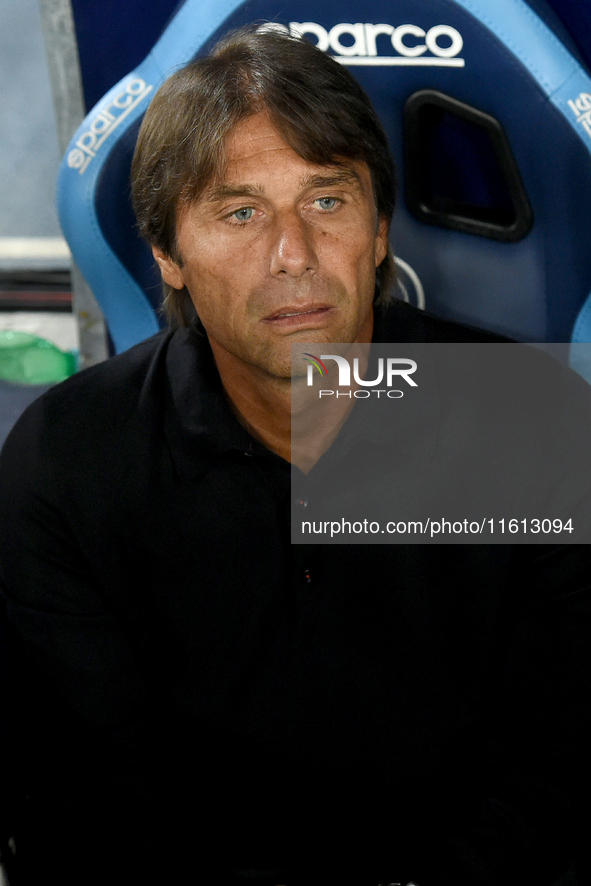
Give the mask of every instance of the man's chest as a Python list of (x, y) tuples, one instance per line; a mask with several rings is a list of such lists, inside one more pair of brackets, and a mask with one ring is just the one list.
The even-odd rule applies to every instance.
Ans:
[(89, 534), (85, 544), (94, 546), (99, 580), (146, 669), (188, 710), (209, 723), (227, 719), (229, 727), (274, 736), (286, 744), (329, 747), (346, 757), (352, 746), (374, 746), (382, 760), (395, 732), (402, 743), (421, 751), (417, 735), (427, 735), (426, 723), (466, 720), (491, 666), (505, 587), (506, 551), (473, 546), (461, 550), (445, 546), (292, 545), (290, 539), (291, 496), (288, 476), (273, 476), (253, 459), (238, 453), (190, 479), (176, 479), (172, 471), (155, 482), (152, 471), (129, 471), (109, 519), (108, 532)]

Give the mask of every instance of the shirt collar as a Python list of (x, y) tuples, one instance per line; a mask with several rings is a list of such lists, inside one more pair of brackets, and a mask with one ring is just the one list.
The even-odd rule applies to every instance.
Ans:
[(253, 453), (258, 449), (266, 452), (265, 448), (256, 442), (235, 417), (227, 401), (206, 334), (190, 329), (180, 329), (175, 331), (170, 340), (166, 358), (165, 432), (176, 468), (182, 476), (194, 476), (207, 468), (213, 459), (233, 451), (240, 453)]
[[(165, 432), (176, 469), (184, 477), (196, 476), (210, 466), (212, 460), (234, 452), (238, 454), (274, 456), (265, 447), (253, 438), (237, 419), (228, 403), (206, 334), (189, 328), (175, 330), (170, 338), (166, 356)], [(408, 343), (422, 341), (422, 326), (419, 312), (410, 310), (403, 304), (393, 301), (384, 308), (375, 310), (373, 342), (393, 342)], [(405, 428), (399, 427), (398, 439), (405, 440), (415, 455), (427, 456), (434, 449), (438, 412), (436, 396), (425, 412), (411, 422), (405, 418)], [(375, 444), (392, 445), (392, 424), (387, 410), (374, 408), (371, 424), (365, 421), (361, 409), (354, 409), (349, 420), (347, 437), (351, 440), (366, 437), (369, 429)]]
[[(405, 396), (399, 400), (373, 397), (359, 402), (343, 428), (343, 439), (335, 441), (337, 451), (341, 445), (349, 447), (358, 443), (365, 447), (374, 446), (390, 451), (394, 448), (397, 453), (421, 460), (430, 457), (435, 450), (441, 405), (441, 392), (435, 363), (430, 357), (429, 348), (425, 346), (425, 329), (422, 312), (398, 300), (392, 300), (385, 306), (374, 311), (373, 344), (410, 345), (402, 350), (387, 351), (394, 356), (418, 359), (421, 372), (421, 389), (418, 397), (413, 397), (415, 389), (405, 390)], [(367, 377), (373, 378), (377, 373), (377, 354), (371, 353)], [(413, 352), (412, 345), (420, 345)]]

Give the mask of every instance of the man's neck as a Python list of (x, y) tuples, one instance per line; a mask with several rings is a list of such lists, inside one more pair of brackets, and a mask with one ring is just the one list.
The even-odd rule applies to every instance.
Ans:
[[(269, 449), (307, 473), (322, 455), (330, 447), (348, 416), (355, 402), (349, 397), (331, 398), (330, 404), (319, 399), (315, 390), (306, 386), (306, 378), (291, 379), (273, 376), (256, 367), (247, 364), (227, 352), (214, 341), (210, 341), (215, 360), (228, 401), (237, 418), (250, 434)], [(324, 383), (337, 387), (337, 366)], [(365, 342), (371, 342), (372, 322), (359, 338)]]
[(267, 376), (255, 367), (250, 367), (235, 358), (212, 341), (211, 345), (217, 367), (227, 399), (237, 418), (250, 434), (271, 450), (287, 460), (290, 461), (291, 413), (291, 382), (289, 378), (283, 379)]

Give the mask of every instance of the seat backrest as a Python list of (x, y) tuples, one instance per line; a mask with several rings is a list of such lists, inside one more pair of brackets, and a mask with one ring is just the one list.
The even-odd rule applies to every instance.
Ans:
[(529, 341), (591, 341), (591, 233), (588, 213), (591, 197), (591, 77), (564, 27), (543, 0), (375, 0), (370, 6), (360, 0), (313, 2), (306, 0), (185, 0), (144, 62), (107, 93), (76, 132), (61, 168), (58, 201), (63, 228), (75, 258), (102, 306), (117, 352), (124, 349), (159, 329), (160, 282), (147, 246), (137, 238), (129, 198), (129, 168), (140, 120), (155, 90), (174, 69), (205, 52), (224, 33), (251, 21), (269, 21), (293, 34), (303, 34), (349, 67), (370, 95), (385, 126), (399, 170), (400, 196), (391, 234), (394, 250), (409, 269), (401, 276), (432, 312)]

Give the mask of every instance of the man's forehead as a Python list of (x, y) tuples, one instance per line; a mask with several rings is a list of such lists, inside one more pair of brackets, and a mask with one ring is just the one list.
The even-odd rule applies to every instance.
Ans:
[(371, 177), (368, 166), (364, 161), (351, 158), (327, 158), (326, 162), (315, 162), (305, 159), (288, 142), (266, 112), (261, 112), (247, 117), (235, 126), (225, 139), (217, 171), (203, 193), (204, 197), (211, 199), (226, 193), (228, 189), (239, 188), (252, 193), (261, 193), (264, 189), (264, 180), (276, 170), (289, 171), (291, 179), (302, 188), (318, 186), (323, 187), (346, 185), (364, 190)]

